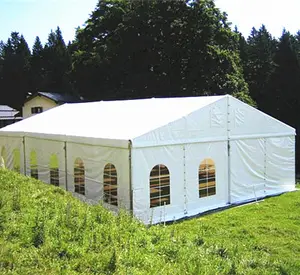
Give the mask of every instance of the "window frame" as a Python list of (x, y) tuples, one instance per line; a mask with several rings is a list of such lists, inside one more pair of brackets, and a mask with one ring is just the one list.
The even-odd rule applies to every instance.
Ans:
[(31, 177), (37, 179), (38, 181), (39, 177), (38, 172), (37, 155), (35, 150), (32, 150), (30, 153), (30, 175)]
[(20, 173), (21, 162), (21, 158), (20, 149), (15, 148), (13, 151), (13, 171), (18, 172), (16, 173)]
[(85, 195), (85, 168), (84, 163), (81, 158), (76, 158), (75, 162), (74, 163), (74, 192), (83, 195)]
[(110, 163), (107, 163), (104, 168), (103, 173), (103, 201), (111, 205), (118, 206), (118, 175), (117, 170), (114, 164)]
[(35, 107), (31, 107), (31, 114), (38, 114), (43, 112), (43, 107), (41, 106), (37, 106)]
[(198, 168), (198, 194), (199, 198), (202, 198), (214, 196), (217, 194), (216, 173), (216, 166), (214, 161), (210, 158), (206, 158), (201, 161), (201, 162)]
[(58, 186), (59, 186), (59, 164), (58, 159), (56, 154), (52, 154), (50, 157), (50, 181), (49, 181), (51, 185)]
[(6, 147), (4, 146), (2, 146), (1, 151), (1, 168), (2, 168), (6, 169), (7, 167), (6, 168), (7, 162), (7, 154)]
[(149, 188), (150, 208), (158, 207), (168, 205), (172, 204), (171, 203), (171, 181), (170, 172), (167, 166), (163, 164), (158, 164), (153, 167), (150, 172), (149, 179)]

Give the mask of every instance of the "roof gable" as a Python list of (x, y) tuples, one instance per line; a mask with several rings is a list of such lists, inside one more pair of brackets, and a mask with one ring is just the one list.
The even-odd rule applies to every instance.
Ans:
[(233, 97), (229, 97), (229, 118), (230, 122), (229, 133), (230, 137), (236, 137), (264, 135), (272, 135), (295, 134), (295, 129), (292, 127), (258, 110)]

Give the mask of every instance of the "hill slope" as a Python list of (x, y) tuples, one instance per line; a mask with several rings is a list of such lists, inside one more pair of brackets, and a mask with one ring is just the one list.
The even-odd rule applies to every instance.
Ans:
[(89, 206), (79, 201), (63, 190), (8, 171), (0, 171), (0, 274), (165, 274), (296, 274), (300, 269), (300, 192), (290, 193), (255, 204), (236, 208), (167, 226), (158, 225), (149, 228), (139, 223), (123, 212), (116, 216), (99, 206)]

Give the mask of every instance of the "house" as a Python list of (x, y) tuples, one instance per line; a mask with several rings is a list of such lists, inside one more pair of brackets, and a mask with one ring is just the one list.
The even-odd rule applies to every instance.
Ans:
[(22, 117), (18, 116), (19, 113), (20, 112), (11, 107), (6, 105), (0, 105), (0, 128), (4, 127), (5, 126), (9, 125), (18, 121), (22, 120)]
[(64, 94), (49, 92), (38, 92), (36, 93), (28, 96), (25, 101), (22, 109), (23, 111), (23, 118), (27, 118), (31, 116), (42, 112), (65, 103), (71, 103), (80, 102), (81, 100), (77, 97), (73, 95), (68, 94)]
[(146, 224), (177, 220), (210, 210), (250, 201), (294, 190), (295, 186), (295, 129), (240, 101), (232, 96), (221, 96), (178, 98), (168, 98), (65, 104), (43, 113), (8, 126), (0, 130), (1, 157), (6, 167), (65, 189), (84, 199), (100, 202), (115, 211), (122, 207), (132, 212), (136, 217)]

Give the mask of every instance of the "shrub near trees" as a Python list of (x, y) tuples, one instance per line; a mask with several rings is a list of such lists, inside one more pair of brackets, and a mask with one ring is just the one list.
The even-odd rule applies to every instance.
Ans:
[(103, 100), (154, 97), (185, 96), (231, 94), (296, 128), (300, 128), (298, 109), (300, 105), (300, 69), (299, 65), (300, 49), (300, 32), (294, 35), (285, 30), (279, 39), (274, 38), (263, 24), (259, 30), (254, 28), (247, 39), (236, 28), (233, 32), (226, 15), (217, 8), (212, 0), (169, 1), (165, 0), (141, 1), (117, 0), (103, 0), (98, 3), (83, 27), (77, 29), (75, 40), (67, 45), (59, 28), (49, 34), (47, 42), (43, 45), (37, 36), (31, 52), (24, 37), (17, 32), (13, 32), (8, 40), (0, 43), (0, 87), (2, 104), (8, 104), (16, 108), (20, 108), (28, 91), (47, 90), (63, 93), (73, 93), (81, 95), (87, 100)]

